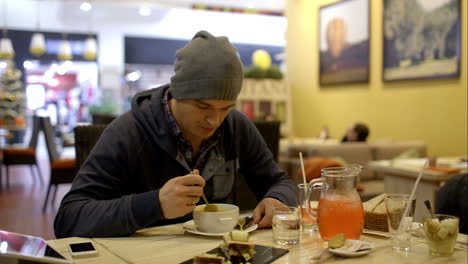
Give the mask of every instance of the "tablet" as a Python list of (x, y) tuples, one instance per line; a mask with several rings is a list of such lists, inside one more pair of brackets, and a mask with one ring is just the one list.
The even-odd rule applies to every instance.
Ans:
[(30, 236), (6, 231), (0, 230), (0, 262), (15, 263), (22, 262), (19, 260), (25, 260), (42, 263), (50, 263), (67, 264), (72, 262), (63, 256), (47, 244), (45, 240), (39, 237)]

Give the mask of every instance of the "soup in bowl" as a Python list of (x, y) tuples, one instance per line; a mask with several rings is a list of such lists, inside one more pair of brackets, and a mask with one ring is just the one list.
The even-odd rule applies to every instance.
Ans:
[(239, 209), (237, 206), (230, 204), (214, 204), (218, 207), (216, 212), (204, 212), (205, 204), (202, 205), (198, 205), (193, 212), (193, 218), (195, 225), (199, 231), (210, 233), (224, 233), (232, 231), (238, 223), (239, 217)]

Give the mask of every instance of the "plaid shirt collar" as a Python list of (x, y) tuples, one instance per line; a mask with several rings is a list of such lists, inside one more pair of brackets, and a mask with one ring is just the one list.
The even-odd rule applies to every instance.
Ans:
[(173, 135), (177, 138), (179, 151), (183, 154), (187, 162), (192, 169), (199, 169), (201, 172), (205, 165), (210, 152), (217, 145), (220, 140), (221, 136), (220, 129), (217, 129), (213, 135), (209, 138), (201, 143), (200, 150), (197, 156), (193, 157), (193, 149), (192, 145), (189, 141), (185, 139), (175, 119), (170, 110), (169, 105), (169, 100), (173, 98), (168, 87), (163, 95), (162, 102), (162, 106), (164, 114)]

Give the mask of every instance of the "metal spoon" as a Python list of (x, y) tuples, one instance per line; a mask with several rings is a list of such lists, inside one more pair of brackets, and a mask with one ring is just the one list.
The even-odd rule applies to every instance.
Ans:
[[(205, 204), (204, 211), (207, 212), (217, 212), (218, 210), (218, 206), (214, 204), (210, 204), (207, 199), (203, 192), (202, 194), (202, 197), (205, 202), (206, 206)], [(199, 174), (199, 171), (196, 169), (191, 172), (191, 173), (195, 174)]]
[(208, 203), (208, 202), (203, 192), (202, 197), (204, 200), (206, 204), (204, 208), (204, 211), (207, 212), (216, 212), (218, 211), (218, 207), (217, 205)]
[(431, 204), (429, 200), (425, 200), (424, 203), (430, 214), (432, 219), (434, 219), (435, 218), (432, 208)]

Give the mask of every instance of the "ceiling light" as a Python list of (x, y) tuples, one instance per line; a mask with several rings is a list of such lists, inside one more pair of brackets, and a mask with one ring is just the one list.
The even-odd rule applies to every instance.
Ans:
[(87, 12), (91, 10), (92, 8), (92, 7), (91, 3), (87, 2), (83, 2), (80, 6), (80, 10), (85, 11), (83, 12)]
[(11, 39), (10, 39), (5, 36), (4, 37), (0, 39), (0, 59), (11, 59), (15, 56), (15, 52), (12, 44)]
[(139, 15), (144, 16), (150, 16), (151, 14), (151, 9), (147, 7), (140, 7), (139, 10)]
[(72, 52), (71, 45), (69, 41), (65, 39), (63, 39), (60, 44), (58, 53), (57, 55), (59, 60), (71, 60), (73, 57)]
[(25, 60), (23, 64), (23, 67), (26, 69), (31, 69), (35, 66), (34, 65), (31, 61), (27, 60)]
[(129, 81), (134, 82), (140, 79), (141, 75), (142, 74), (138, 71), (134, 71), (129, 73), (126, 75), (126, 80)]
[(34, 33), (31, 40), (29, 49), (30, 53), (36, 56), (40, 56), (44, 54), (46, 51), (46, 44), (44, 35), (41, 33)]
[(41, 7), (40, 5), (40, 1), (37, 2), (36, 13), (37, 11), (36, 20), (36, 30), (37, 32), (33, 34), (30, 43), (29, 52), (35, 56), (39, 56), (43, 55), (46, 51), (46, 45), (45, 38), (44, 34), (40, 33), (39, 34), (40, 26), (40, 11)]
[(83, 57), (88, 60), (95, 60), (97, 55), (97, 46), (96, 39), (95, 39), (92, 37), (88, 37), (85, 42), (85, 46), (84, 50)]

